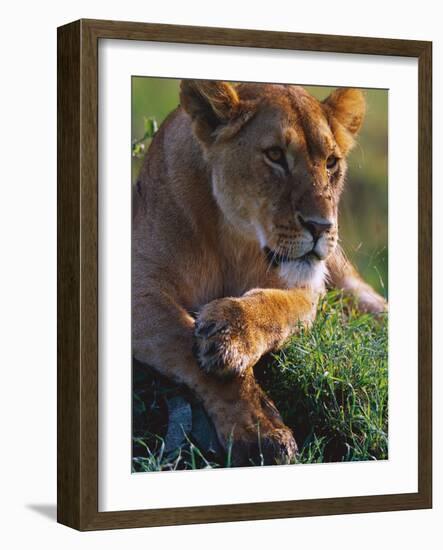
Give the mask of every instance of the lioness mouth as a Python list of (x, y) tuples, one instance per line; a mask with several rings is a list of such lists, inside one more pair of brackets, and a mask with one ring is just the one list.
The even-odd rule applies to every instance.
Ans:
[(312, 262), (320, 260), (319, 256), (312, 250), (302, 256), (294, 258), (289, 257), (286, 255), (282, 255), (272, 250), (268, 247), (264, 247), (264, 251), (266, 255), (268, 261), (273, 267), (277, 267), (284, 263), (295, 262), (293, 261), (312, 263)]

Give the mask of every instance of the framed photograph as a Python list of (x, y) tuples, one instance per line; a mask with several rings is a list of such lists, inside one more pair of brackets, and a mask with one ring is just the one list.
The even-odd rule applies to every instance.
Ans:
[(431, 320), (432, 46), (430, 42), (88, 20), (81, 20), (58, 28), (58, 522), (80, 530), (89, 530), (428, 508), (432, 507)]

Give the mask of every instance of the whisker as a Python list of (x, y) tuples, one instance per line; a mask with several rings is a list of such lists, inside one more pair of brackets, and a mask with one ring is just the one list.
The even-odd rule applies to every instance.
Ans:
[(267, 275), (269, 271), (273, 265), (275, 259), (278, 254), (279, 246), (277, 246), (277, 248), (273, 250), (273, 254), (270, 261), (267, 269), (266, 273)]
[(284, 261), (289, 261), (290, 257), (291, 248), (291, 244), (290, 243), (289, 247), (286, 248), (286, 254), (284, 256)]
[(278, 244), (277, 246), (273, 251), (273, 253), (266, 270), (266, 274), (268, 274), (269, 271), (273, 265), (275, 259), (277, 255), (280, 255), (281, 248)]

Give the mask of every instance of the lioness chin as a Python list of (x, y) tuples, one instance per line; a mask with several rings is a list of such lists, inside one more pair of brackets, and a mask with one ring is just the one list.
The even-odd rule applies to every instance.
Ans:
[(338, 247), (337, 211), (346, 171), (346, 157), (363, 122), (365, 107), (363, 93), (353, 89), (338, 89), (321, 104), (301, 87), (289, 85), (247, 84), (232, 85), (222, 82), (184, 80), (181, 84), (180, 106), (166, 119), (152, 141), (133, 194), (133, 354), (168, 377), (191, 388), (202, 401), (224, 446), (231, 440), (234, 464), (241, 465), (257, 459), (259, 452), (267, 465), (292, 460), (297, 448), (294, 437), (254, 378), (253, 367), (263, 354), (279, 348), (301, 326), (311, 324), (315, 316), (317, 300), (328, 284), (352, 294), (363, 311), (379, 312), (387, 308), (384, 300), (360, 278)]

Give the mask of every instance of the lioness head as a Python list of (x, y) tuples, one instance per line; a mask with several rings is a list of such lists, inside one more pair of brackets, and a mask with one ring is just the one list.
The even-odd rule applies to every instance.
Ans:
[(346, 88), (335, 90), (325, 101), (320, 102), (298, 85), (242, 84), (234, 86), (224, 82), (184, 80), (181, 85), (181, 105), (191, 118), (194, 132), (201, 144), (211, 171), (213, 194), (226, 219), (242, 233), (258, 241), (269, 261), (289, 283), (294, 285), (315, 284), (324, 278), (326, 260), (337, 245), (337, 210), (346, 170), (346, 158), (364, 118), (365, 102), (360, 90)]

